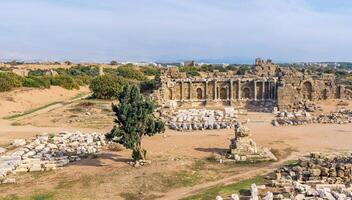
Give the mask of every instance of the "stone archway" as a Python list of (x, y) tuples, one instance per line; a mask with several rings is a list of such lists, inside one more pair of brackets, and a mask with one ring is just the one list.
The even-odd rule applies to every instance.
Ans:
[(227, 99), (227, 88), (221, 88), (220, 91), (220, 99), (225, 100)]
[(313, 87), (311, 82), (307, 81), (305, 82), (304, 82), (302, 90), (304, 100), (305, 99), (312, 100)]
[(323, 99), (325, 100), (329, 98), (329, 93), (328, 89), (324, 89), (322, 95)]
[(245, 89), (244, 87), (243, 93), (243, 97), (246, 99), (250, 99), (250, 90), (247, 86)]
[(198, 101), (199, 100), (203, 99), (203, 92), (201, 88), (197, 88), (196, 92), (197, 96)]
[(168, 91), (168, 98), (169, 100), (173, 100), (173, 92), (171, 88), (169, 88)]

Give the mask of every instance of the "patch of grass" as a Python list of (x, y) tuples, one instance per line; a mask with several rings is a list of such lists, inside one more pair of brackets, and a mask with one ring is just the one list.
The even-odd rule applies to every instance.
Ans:
[(36, 194), (30, 197), (30, 200), (49, 200), (54, 199), (54, 193), (50, 192), (46, 193)]
[(44, 192), (42, 193), (36, 193), (28, 197), (19, 197), (18, 195), (12, 194), (2, 198), (0, 198), (0, 200), (50, 200), (54, 199), (55, 193), (53, 192)]
[(194, 185), (199, 182), (200, 177), (198, 173), (194, 171), (193, 172), (184, 170), (183, 171), (177, 172), (174, 175), (170, 176), (163, 177), (162, 181), (163, 183), (162, 185), (167, 188), (174, 188), (185, 187)]
[(125, 192), (120, 194), (120, 197), (124, 198), (126, 200), (149, 200), (156, 199), (161, 197), (163, 196), (151, 195), (146, 195), (135, 193), (129, 192)]
[(123, 192), (125, 193), (121, 193), (120, 196), (126, 200), (136, 200), (140, 199), (140, 195), (139, 195), (135, 193), (127, 192)]
[(0, 200), (20, 200), (20, 199), (17, 195), (13, 194), (7, 196), (6, 197), (0, 198)]
[(201, 193), (188, 197), (181, 199), (184, 200), (212, 200), (217, 196), (219, 195), (225, 197), (230, 195), (234, 193), (240, 193), (240, 191), (249, 188), (252, 183), (261, 184), (265, 183), (264, 182), (264, 178), (260, 176), (249, 179), (236, 183), (235, 183), (228, 185), (218, 185), (214, 187), (212, 187), (200, 192)]
[(40, 177), (46, 176), (51, 172), (45, 171), (39, 171), (37, 172), (32, 172), (28, 173), (29, 175), (35, 179), (42, 178)]
[(88, 94), (83, 92), (81, 93), (80, 93), (70, 99), (71, 100), (73, 100), (81, 98), (87, 95)]
[(8, 120), (15, 119), (19, 117), (20, 117), (31, 114), (38, 111), (57, 104), (64, 103), (61, 101), (55, 101), (57, 102), (53, 102), (49, 104), (36, 108), (26, 111), (22, 113), (9, 116), (2, 118)]
[(207, 158), (206, 156), (206, 160), (210, 162), (217, 162), (216, 154), (215, 153), (211, 153)]
[[(164, 192), (168, 191), (173, 188), (179, 188), (184, 187), (193, 186), (199, 183), (200, 183), (202, 177), (201, 176), (198, 172), (194, 171), (186, 170), (181, 170), (183, 171), (174, 172), (170, 174), (171, 173), (154, 173), (150, 176), (146, 177), (139, 177), (138, 181), (144, 184), (140, 186), (140, 190), (144, 188), (144, 191), (149, 191), (151, 190), (160, 192)], [(149, 180), (145, 183), (144, 180)], [(152, 188), (151, 187), (152, 185), (156, 186)]]
[(284, 165), (288, 167), (293, 167), (298, 165), (299, 163), (299, 161), (297, 160), (289, 160), (285, 162), (284, 161)]

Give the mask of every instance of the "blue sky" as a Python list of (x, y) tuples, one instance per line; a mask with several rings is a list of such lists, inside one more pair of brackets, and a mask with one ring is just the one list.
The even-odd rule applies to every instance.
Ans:
[(114, 60), (122, 61), (131, 60), (142, 61), (192, 59), (220, 59), (244, 62), (252, 60), (256, 57), (271, 58), (277, 61), (352, 61), (352, 1), (347, 0), (170, 0), (0, 0), (0, 58), (32, 60), (34, 59), (49, 60), (107, 61)]

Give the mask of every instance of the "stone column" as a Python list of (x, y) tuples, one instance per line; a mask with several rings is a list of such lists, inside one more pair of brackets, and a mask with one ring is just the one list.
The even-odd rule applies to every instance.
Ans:
[(217, 100), (217, 82), (218, 81), (214, 80), (214, 100)]
[(206, 80), (205, 83), (205, 100), (208, 101), (208, 80)]
[(191, 102), (193, 101), (192, 92), (192, 80), (190, 80), (189, 83), (190, 84), (189, 87), (189, 98)]
[(254, 81), (254, 100), (257, 100), (257, 86), (256, 88), (257, 84), (257, 81)]
[(241, 98), (241, 81), (242, 80), (238, 79), (238, 90), (237, 97), (238, 95), (237, 99), (240, 100)]
[(273, 99), (276, 100), (277, 98), (276, 99), (277, 93), (277, 83), (275, 79), (274, 81), (273, 94)]
[(262, 94), (262, 100), (265, 100), (265, 81), (262, 81), (262, 92), (261, 90)]
[(232, 102), (233, 99), (233, 95), (234, 97), (233, 92), (233, 79), (230, 79), (230, 99)]
[(181, 98), (180, 96), (181, 100), (182, 102), (184, 98), (184, 84), (183, 86), (184, 82), (182, 79), (181, 84)]
[(269, 99), (272, 99), (272, 83), (270, 80), (269, 85)]

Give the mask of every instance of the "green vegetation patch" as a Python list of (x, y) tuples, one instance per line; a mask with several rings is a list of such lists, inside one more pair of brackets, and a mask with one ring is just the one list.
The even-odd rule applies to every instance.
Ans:
[(211, 200), (215, 199), (215, 197), (219, 195), (223, 197), (229, 196), (234, 193), (241, 193), (239, 192), (245, 189), (248, 189), (252, 183), (255, 183), (259, 185), (264, 183), (264, 178), (260, 176), (251, 179), (249, 179), (235, 183), (227, 185), (219, 185), (212, 187), (200, 192), (198, 194), (188, 197), (181, 199), (184, 200)]

